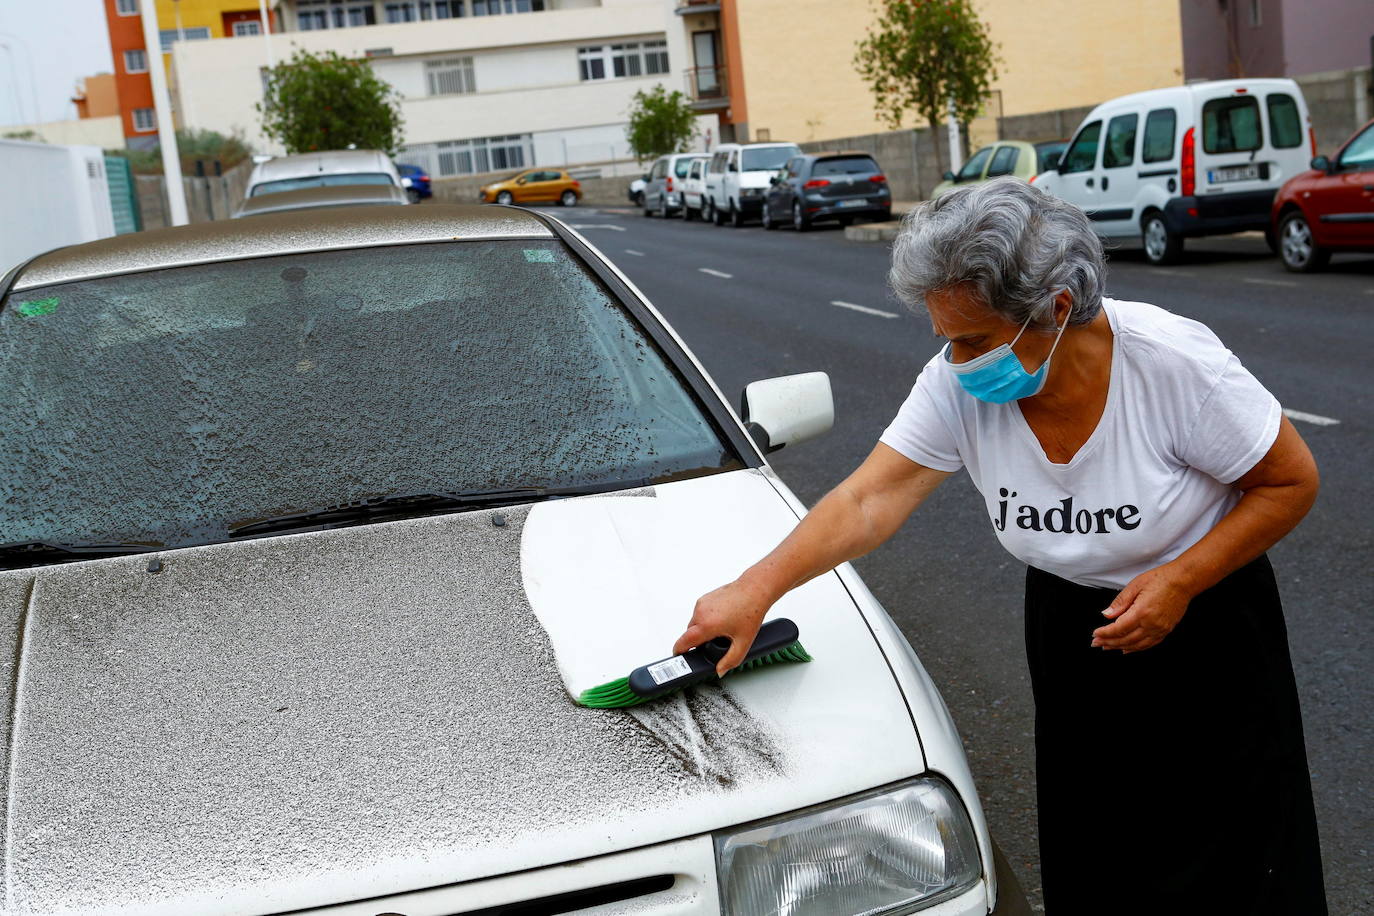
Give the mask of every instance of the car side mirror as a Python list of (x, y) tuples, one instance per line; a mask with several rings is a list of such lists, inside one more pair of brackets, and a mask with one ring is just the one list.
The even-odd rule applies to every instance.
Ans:
[(1060, 153), (1055, 153), (1047, 156), (1045, 168), (1041, 171), (1057, 171), (1059, 167), (1062, 156)]
[(739, 170), (738, 166), (734, 162), (730, 162), (727, 167), (728, 171), (733, 172), (738, 172)]
[(1311, 159), (1310, 164), (1310, 168), (1329, 174), (1333, 172), (1330, 161), (1327, 156), (1319, 155)]
[(945, 171), (942, 176), (944, 180), (952, 182), (956, 181), (956, 175), (951, 171)]
[(779, 176), (775, 175), (769, 177), (769, 184), (773, 186), (777, 185), (781, 180)]
[(754, 381), (746, 386), (741, 397), (741, 416), (750, 435), (763, 452), (770, 453), (789, 445), (815, 438), (830, 430), (834, 421), (834, 406), (829, 376), (823, 372), (812, 372)]

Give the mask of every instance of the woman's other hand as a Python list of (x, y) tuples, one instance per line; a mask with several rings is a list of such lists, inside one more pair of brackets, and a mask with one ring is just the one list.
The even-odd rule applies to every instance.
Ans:
[(762, 589), (748, 584), (740, 579), (707, 593), (697, 600), (689, 626), (676, 642), (673, 649), (674, 654), (679, 654), (722, 635), (731, 639), (731, 648), (717, 665), (717, 676), (722, 676), (743, 661), (757, 634), (762, 622), (774, 599)]
[(1094, 630), (1091, 646), (1111, 650), (1120, 650), (1125, 654), (1150, 648), (1160, 643), (1182, 619), (1194, 594), (1165, 565), (1142, 573), (1129, 582), (1103, 614), (1114, 622)]

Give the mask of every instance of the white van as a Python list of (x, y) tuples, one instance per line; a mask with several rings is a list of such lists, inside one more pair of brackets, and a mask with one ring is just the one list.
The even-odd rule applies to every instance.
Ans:
[(705, 190), (705, 216), (719, 227), (728, 219), (732, 226), (741, 227), (747, 218), (760, 216), (771, 178), (779, 173), (789, 159), (802, 153), (795, 143), (765, 142), (744, 144), (722, 144), (715, 149), (707, 168)]
[(1242, 79), (1199, 83), (1126, 95), (1098, 106), (1084, 119), (1056, 169), (1035, 177), (1033, 185), (1085, 209), (1102, 239), (1140, 239), (1151, 264), (1171, 263), (1181, 255), (1184, 238), (1256, 230), (1269, 231), (1271, 206), (1277, 189), (1290, 177), (1306, 170), (1316, 147), (1305, 98), (1297, 84), (1290, 79)]

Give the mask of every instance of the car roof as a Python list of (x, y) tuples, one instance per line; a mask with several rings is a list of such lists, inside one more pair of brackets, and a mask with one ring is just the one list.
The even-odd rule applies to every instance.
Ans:
[(802, 156), (813, 159), (829, 158), (836, 157), (847, 157), (864, 156), (870, 158), (874, 158), (873, 154), (867, 151), (859, 150), (828, 150), (824, 151), (804, 152)]
[(261, 195), (247, 199), (236, 215), (244, 216), (307, 208), (355, 205), (403, 204), (409, 202), (403, 189), (389, 185), (341, 185), (318, 187)]
[(11, 286), (14, 291), (92, 278), (198, 264), (306, 252), (458, 240), (557, 238), (545, 222), (527, 209), (469, 204), (441, 204), (420, 206), (346, 207), (290, 211), (254, 219), (225, 220), (128, 234), (49, 251), (23, 265)]
[(1161, 101), (1167, 98), (1173, 100), (1233, 94), (1238, 90), (1248, 91), (1281, 89), (1301, 95), (1301, 90), (1293, 80), (1285, 78), (1256, 78), (1252, 79), (1235, 79), (1192, 82), (1179, 86), (1150, 89), (1106, 100), (1094, 108), (1094, 112), (1122, 105), (1138, 104), (1153, 100)]
[(252, 184), (268, 181), (321, 174), (343, 174), (364, 171), (388, 171), (388, 160), (384, 153), (373, 150), (340, 150), (306, 153), (272, 158), (255, 166)]

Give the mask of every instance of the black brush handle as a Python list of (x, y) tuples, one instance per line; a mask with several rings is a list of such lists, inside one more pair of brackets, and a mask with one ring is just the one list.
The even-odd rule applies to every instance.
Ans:
[[(716, 666), (729, 650), (732, 641), (727, 637), (719, 637), (688, 651), (636, 669), (629, 676), (628, 683), (631, 691), (641, 698), (649, 699), (717, 677)], [(782, 649), (799, 640), (798, 626), (789, 618), (775, 618), (762, 625), (742, 663)]]

